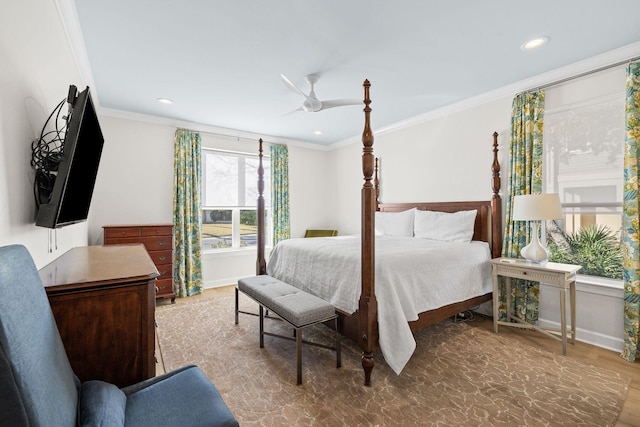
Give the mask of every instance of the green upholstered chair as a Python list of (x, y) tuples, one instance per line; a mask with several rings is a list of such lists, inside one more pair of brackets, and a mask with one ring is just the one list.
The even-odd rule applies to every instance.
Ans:
[(307, 229), (305, 233), (305, 238), (322, 237), (330, 237), (339, 235), (337, 230), (327, 230), (311, 229)]

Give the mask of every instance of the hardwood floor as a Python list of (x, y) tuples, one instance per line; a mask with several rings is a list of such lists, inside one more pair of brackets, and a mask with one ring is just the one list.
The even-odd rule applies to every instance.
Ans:
[[(640, 426), (640, 362), (632, 363), (626, 361), (616, 352), (577, 341), (575, 345), (568, 344), (566, 356), (589, 364), (617, 372), (631, 379), (627, 396), (621, 413), (615, 427), (625, 427)], [(499, 329), (499, 334), (543, 348), (548, 351), (562, 354), (560, 342), (532, 330), (524, 330), (513, 328), (504, 327)], [(493, 323), (491, 318), (476, 315), (475, 320), (467, 323), (471, 326), (493, 331)]]
[[(621, 413), (615, 427), (640, 427), (640, 362), (632, 363), (626, 361), (620, 357), (619, 353), (577, 341), (575, 345), (568, 344), (566, 356), (596, 366), (620, 373), (631, 380), (627, 396)], [(532, 330), (524, 330), (504, 327), (499, 329), (499, 334), (543, 348), (548, 351), (562, 354), (561, 343)], [(493, 331), (493, 323), (491, 318), (476, 314), (474, 320), (467, 322), (471, 326)], [(194, 301), (198, 299), (214, 298), (223, 288), (205, 289), (201, 295), (189, 297), (188, 301)], [(158, 360), (156, 371), (158, 375), (164, 372), (161, 354), (156, 343), (156, 353)], [(184, 303), (188, 300), (177, 298), (176, 304)], [(167, 304), (161, 300), (158, 300), (159, 304)]]

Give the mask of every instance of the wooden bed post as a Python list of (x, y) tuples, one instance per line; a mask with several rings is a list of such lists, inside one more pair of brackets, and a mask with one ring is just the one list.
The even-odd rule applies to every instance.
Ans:
[(493, 188), (491, 221), (492, 257), (496, 258), (501, 256), (502, 250), (502, 202), (499, 193), (501, 187), (500, 166), (498, 158), (498, 132), (493, 132), (493, 151), (494, 153), (492, 167), (492, 175), (493, 179), (492, 190)]
[(361, 193), (361, 207), (362, 211), (361, 236), (361, 293), (359, 301), (359, 344), (363, 351), (362, 358), (362, 365), (364, 370), (366, 387), (371, 385), (371, 375), (374, 365), (373, 352), (377, 344), (377, 302), (375, 294), (375, 231), (376, 191), (373, 185), (372, 180), (374, 170), (373, 135), (370, 126), (370, 115), (371, 109), (369, 105), (371, 101), (369, 95), (370, 82), (366, 79), (363, 84), (364, 89), (365, 123), (362, 139), (363, 147), (362, 162), (364, 181)]
[(258, 177), (258, 188), (257, 211), (257, 252), (256, 275), (266, 275), (265, 245), (265, 231), (264, 227), (265, 219), (265, 204), (263, 195), (264, 191), (264, 178), (263, 155), (263, 140), (259, 138), (259, 154)]

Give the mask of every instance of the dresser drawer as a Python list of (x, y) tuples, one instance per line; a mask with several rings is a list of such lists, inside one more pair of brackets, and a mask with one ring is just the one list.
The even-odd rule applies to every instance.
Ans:
[(108, 228), (104, 229), (104, 233), (105, 243), (107, 239), (111, 239), (129, 237), (138, 237), (142, 234), (140, 228), (136, 227), (117, 227), (113, 228)]
[(172, 251), (172, 236), (160, 236), (158, 237), (126, 237), (115, 239), (105, 239), (105, 244), (119, 244), (142, 243), (145, 247), (147, 251), (151, 254), (152, 251)]
[(172, 250), (164, 250), (160, 251), (154, 251), (148, 252), (154, 264), (158, 266), (164, 264), (171, 264), (173, 260), (172, 257)]
[(146, 226), (141, 228), (141, 236), (171, 236), (173, 227), (169, 226)]
[(156, 297), (161, 297), (165, 295), (172, 295), (173, 293), (173, 281), (170, 279), (164, 279), (162, 280), (157, 280), (156, 285), (157, 290)]
[(172, 250), (173, 240), (171, 235), (167, 236), (149, 237), (142, 237), (138, 239), (139, 243), (143, 243), (149, 252), (161, 250), (162, 251)]
[(173, 265), (171, 264), (163, 264), (161, 265), (156, 265), (156, 267), (160, 275), (157, 280), (168, 279), (172, 279), (173, 275)]
[(142, 243), (161, 276), (157, 277), (157, 286), (158, 290), (156, 294), (157, 298), (171, 298), (171, 302), (175, 303), (175, 295), (173, 292), (173, 225), (164, 223), (152, 224), (126, 224), (104, 225), (104, 244), (108, 245), (129, 244)]

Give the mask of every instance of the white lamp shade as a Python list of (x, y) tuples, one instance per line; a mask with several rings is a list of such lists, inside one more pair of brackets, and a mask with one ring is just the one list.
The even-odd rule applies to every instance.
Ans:
[(552, 193), (548, 194), (539, 194), (519, 195), (514, 197), (513, 202), (513, 209), (512, 216), (513, 220), (525, 221), (530, 220), (544, 220), (563, 219), (563, 214), (561, 208), (560, 200), (558, 194)]

